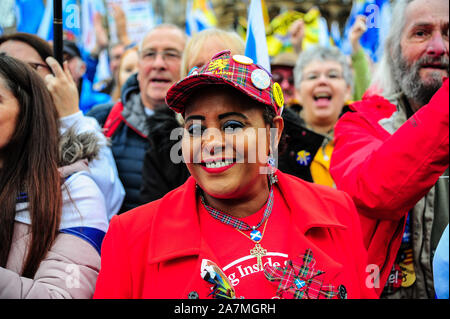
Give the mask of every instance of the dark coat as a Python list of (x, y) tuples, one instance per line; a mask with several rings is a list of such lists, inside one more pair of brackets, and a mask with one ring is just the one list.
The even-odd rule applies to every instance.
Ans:
[(147, 120), (147, 124), (149, 128), (149, 141), (150, 147), (146, 152), (143, 166), (141, 194), (141, 201), (145, 203), (153, 201), (161, 198), (170, 191), (180, 186), (186, 181), (190, 174), (184, 162), (174, 163), (170, 156), (172, 148), (177, 151), (176, 154), (181, 159), (181, 148), (176, 145), (182, 138), (171, 140), (170, 137), (171, 133), (174, 129), (181, 128), (177, 120), (173, 111), (167, 107), (155, 111), (154, 115)]
[[(278, 167), (281, 171), (298, 177), (309, 182), (313, 182), (310, 167), (312, 160), (324, 142), (325, 137), (306, 128), (306, 125), (303, 119), (293, 110), (289, 108), (284, 108), (282, 115), (284, 121), (283, 140), (284, 147), (282, 146), (279, 154), (278, 163)], [(310, 152), (311, 160), (307, 165), (303, 165), (298, 162), (297, 157), (298, 152), (304, 150)]]

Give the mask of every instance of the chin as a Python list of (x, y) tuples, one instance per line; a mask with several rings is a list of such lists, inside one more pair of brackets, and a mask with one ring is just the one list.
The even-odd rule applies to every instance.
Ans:
[(222, 184), (214, 185), (214, 183), (207, 183), (208, 187), (202, 187), (200, 186), (204, 192), (213, 197), (219, 199), (223, 199), (234, 198), (233, 194), (235, 193), (236, 189), (232, 187), (224, 187)]

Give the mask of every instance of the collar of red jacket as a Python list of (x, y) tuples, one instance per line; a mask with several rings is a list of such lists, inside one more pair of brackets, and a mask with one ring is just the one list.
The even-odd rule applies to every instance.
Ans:
[[(196, 184), (194, 178), (190, 177), (186, 183), (160, 200), (152, 222), (151, 229), (152, 239), (149, 244), (148, 258), (150, 263), (156, 263), (171, 259), (200, 254), (204, 246), (202, 242), (199, 221), (196, 196)], [(332, 202), (337, 200), (331, 193), (331, 188), (315, 184), (310, 184), (290, 175), (277, 171), (278, 183), (281, 193), (290, 209), (294, 228), (299, 232), (305, 234), (312, 228), (322, 227), (326, 228), (335, 227), (343, 229), (347, 228), (337, 219), (335, 209), (328, 206)]]

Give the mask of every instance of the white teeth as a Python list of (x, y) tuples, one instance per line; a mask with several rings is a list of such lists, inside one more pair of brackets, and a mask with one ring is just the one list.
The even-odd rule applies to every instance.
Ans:
[(329, 94), (325, 93), (319, 93), (315, 95), (315, 98), (318, 99), (323, 98), (321, 97), (328, 98), (331, 96)]
[(232, 165), (232, 160), (224, 160), (226, 161), (218, 162), (213, 162), (205, 163), (205, 166), (208, 168), (218, 168), (230, 165), (231, 163)]

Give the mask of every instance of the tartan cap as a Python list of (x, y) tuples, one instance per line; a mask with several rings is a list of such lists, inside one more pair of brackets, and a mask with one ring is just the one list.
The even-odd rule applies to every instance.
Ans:
[(241, 55), (232, 55), (229, 49), (216, 54), (207, 64), (200, 68), (193, 68), (190, 72), (188, 76), (174, 84), (168, 91), (166, 98), (167, 105), (173, 110), (178, 113), (184, 113), (184, 109), (187, 101), (192, 94), (199, 88), (212, 85), (223, 84), (228, 85), (242, 92), (251, 98), (272, 108), (277, 115), (281, 115), (284, 103), (283, 93), (279, 84), (273, 81), (271, 74), (259, 65), (254, 63), (252, 59)]

